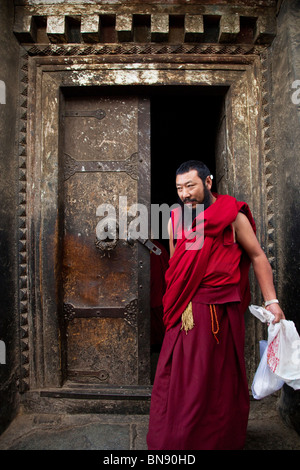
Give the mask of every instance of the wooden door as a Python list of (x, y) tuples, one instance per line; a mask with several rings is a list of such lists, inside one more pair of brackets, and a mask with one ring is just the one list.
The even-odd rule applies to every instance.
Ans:
[[(61, 171), (63, 192), (60, 196), (63, 214), (63, 261), (62, 265), (63, 317), (62, 323), (64, 375), (66, 383), (72, 383), (121, 386), (150, 384), (150, 358), (149, 255), (149, 250), (137, 242), (129, 244), (125, 238), (98, 242), (96, 230), (98, 225), (108, 215), (100, 209), (107, 203), (115, 209), (117, 228), (118, 228), (119, 209), (123, 215), (135, 203), (143, 204), (149, 210), (150, 202), (150, 108), (148, 99), (135, 96), (113, 96), (109, 94), (97, 96), (65, 96), (61, 119), (62, 127)], [(127, 213), (128, 223), (135, 215)]]

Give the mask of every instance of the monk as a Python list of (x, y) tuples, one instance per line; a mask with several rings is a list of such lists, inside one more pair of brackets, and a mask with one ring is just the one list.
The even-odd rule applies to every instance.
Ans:
[[(163, 299), (165, 334), (154, 381), (151, 402), (149, 427), (147, 442), (149, 450), (239, 450), (244, 448), (249, 410), (249, 395), (244, 356), (244, 339), (245, 335), (244, 314), (250, 301), (248, 273), (251, 262), (267, 308), (274, 314), (274, 323), (286, 318), (276, 297), (271, 267), (256, 237), (254, 221), (248, 205), (230, 196), (212, 193), (212, 180), (209, 169), (201, 162), (192, 160), (182, 164), (176, 172), (177, 193), (183, 205), (188, 204), (192, 211), (202, 203), (205, 211), (195, 216), (191, 228), (185, 227), (180, 206), (172, 211), (169, 225), (170, 247), (170, 259), (166, 277), (166, 291)], [(187, 249), (187, 242), (191, 243), (193, 232), (200, 233), (201, 223), (203, 238), (198, 249)]]

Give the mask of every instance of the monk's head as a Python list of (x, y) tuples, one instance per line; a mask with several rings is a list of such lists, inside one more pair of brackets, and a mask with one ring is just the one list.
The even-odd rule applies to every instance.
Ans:
[(209, 170), (203, 162), (194, 160), (189, 160), (189, 161), (182, 163), (176, 172), (176, 185), (178, 196), (183, 204), (191, 204), (193, 209), (198, 204), (204, 204), (204, 210), (212, 203), (212, 196), (211, 192), (212, 182), (212, 178)]

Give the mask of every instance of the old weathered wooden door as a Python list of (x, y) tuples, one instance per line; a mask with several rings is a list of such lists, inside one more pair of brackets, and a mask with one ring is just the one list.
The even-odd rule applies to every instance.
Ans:
[(89, 96), (76, 96), (68, 93), (62, 101), (61, 114), (61, 186), (60, 203), (63, 216), (61, 221), (62, 249), (63, 254), (62, 273), (63, 319), (62, 323), (64, 378), (66, 384), (78, 383), (91, 385), (126, 386), (150, 384), (150, 355), (149, 250), (137, 241), (130, 245), (125, 237), (106, 241), (97, 239), (96, 226), (109, 215), (103, 209), (107, 203), (115, 210), (116, 228), (121, 230), (119, 217), (129, 222), (139, 215), (132, 212), (132, 205), (138, 203), (150, 209), (150, 102), (144, 97), (105, 94)]

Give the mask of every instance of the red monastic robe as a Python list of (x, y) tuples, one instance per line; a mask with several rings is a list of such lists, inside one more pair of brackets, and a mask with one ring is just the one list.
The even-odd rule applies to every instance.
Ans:
[(163, 321), (163, 307), (162, 302), (165, 291), (165, 274), (168, 268), (169, 260), (169, 255), (165, 247), (156, 240), (155, 243), (161, 250), (161, 254), (159, 256), (152, 252), (150, 255), (151, 279), (150, 293), (151, 305), (151, 347), (160, 349), (163, 339), (165, 333), (165, 329)]
[[(166, 274), (166, 292), (164, 298), (164, 320), (166, 332), (158, 364), (152, 393), (148, 436), (147, 441), (149, 450), (211, 450), (242, 449), (245, 441), (249, 407), (249, 395), (244, 360), (244, 321), (243, 314), (250, 300), (248, 273), (250, 262), (247, 256), (234, 241), (231, 225), (240, 210), (246, 214), (254, 230), (255, 225), (248, 206), (232, 197), (217, 195), (217, 201), (204, 211), (204, 243), (200, 250), (186, 250), (186, 242), (192, 241), (184, 235), (178, 240)], [(181, 329), (181, 315), (191, 300), (193, 308), (194, 328), (187, 333)], [(212, 315), (212, 305), (215, 309)]]

